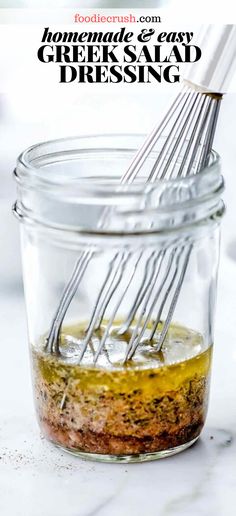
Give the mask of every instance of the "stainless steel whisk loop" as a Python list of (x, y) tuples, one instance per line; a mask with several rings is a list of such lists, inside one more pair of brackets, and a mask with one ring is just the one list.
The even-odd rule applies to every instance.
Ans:
[[(197, 91), (189, 84), (185, 84), (175, 99), (162, 121), (147, 138), (126, 172), (121, 179), (120, 184), (132, 183), (136, 178), (146, 160), (159, 140), (167, 130), (168, 135), (164, 140), (164, 144), (158, 155), (157, 159), (150, 172), (146, 181), (150, 182), (177, 177), (182, 177), (198, 173), (207, 162), (212, 143), (213, 135), (216, 125), (220, 105), (221, 95), (208, 94)], [(171, 251), (169, 263), (162, 281), (154, 298), (149, 316), (143, 322), (140, 314), (128, 345), (125, 360), (130, 359), (134, 354), (148, 324), (161, 293), (165, 288), (165, 294), (158, 312), (158, 316), (151, 333), (153, 338), (168, 298), (173, 290), (173, 296), (158, 344), (161, 349), (170, 324), (184, 278), (191, 252), (191, 245), (186, 243), (186, 248), (181, 242), (180, 251), (178, 246)], [(93, 334), (100, 326), (110, 302), (116, 295), (118, 285), (131, 258), (130, 254), (123, 251), (116, 253), (109, 265), (106, 277), (96, 299), (78, 361), (81, 361)], [(88, 265), (93, 257), (94, 249), (89, 249), (80, 255), (70, 279), (64, 291), (50, 330), (46, 345), (51, 352), (59, 353), (59, 337), (62, 324), (70, 303), (74, 297)], [(127, 318), (119, 331), (120, 335), (129, 329), (139, 310), (145, 314), (148, 295), (155, 288), (158, 277), (164, 266), (164, 258), (168, 250), (161, 252), (157, 252), (147, 260), (144, 276), (141, 279), (140, 287)], [(121, 302), (133, 281), (140, 281), (136, 273), (144, 251), (140, 250), (133, 268), (132, 272), (123, 292), (116, 301), (114, 309), (94, 357), (95, 363), (104, 347)], [(109, 208), (105, 208), (99, 223), (99, 228), (104, 226), (110, 213)], [(151, 265), (155, 272), (149, 282), (148, 269)], [(180, 270), (180, 256), (183, 252), (187, 254)], [(177, 254), (178, 259), (173, 267), (173, 261)], [(179, 279), (175, 287), (175, 280), (179, 274)]]
[[(236, 53), (236, 28), (232, 24), (220, 27), (209, 26), (204, 32), (202, 39), (203, 56), (199, 62), (193, 65), (183, 87), (169, 108), (162, 120), (148, 136), (134, 158), (129, 167), (120, 180), (120, 185), (133, 183), (156, 144), (165, 138), (156, 160), (146, 179), (147, 183), (184, 177), (199, 173), (208, 162), (217, 123), (222, 96), (227, 87), (234, 68)], [(121, 303), (134, 281), (139, 285), (126, 319), (118, 330), (118, 335), (123, 335), (130, 330), (130, 337), (125, 354), (124, 361), (131, 359), (142, 340), (146, 329), (151, 327), (149, 340), (157, 339), (156, 349), (161, 349), (169, 328), (181, 290), (194, 244), (186, 237), (159, 251), (154, 251), (145, 258), (145, 249), (139, 250), (133, 263), (131, 254), (128, 249), (116, 252), (109, 264), (105, 279), (96, 298), (84, 340), (81, 347), (78, 362), (82, 360), (95, 330), (99, 329), (111, 301), (113, 302), (113, 309), (100, 342), (93, 356), (96, 363), (105, 346)], [(60, 353), (59, 338), (62, 324), (71, 302), (74, 297), (87, 268), (94, 255), (94, 249), (90, 248), (80, 254), (71, 277), (64, 291), (53, 319), (46, 343), (46, 349), (52, 353)], [(109, 208), (105, 208), (98, 223), (100, 229), (104, 228), (111, 213)], [(122, 292), (118, 288), (130, 262), (132, 269)], [(181, 186), (175, 193), (177, 203), (181, 198)], [(140, 274), (139, 268), (143, 258), (146, 259), (144, 269)], [(158, 203), (165, 202), (166, 191)], [(158, 328), (161, 321), (161, 331), (159, 335)], [(153, 320), (153, 311), (157, 314)]]

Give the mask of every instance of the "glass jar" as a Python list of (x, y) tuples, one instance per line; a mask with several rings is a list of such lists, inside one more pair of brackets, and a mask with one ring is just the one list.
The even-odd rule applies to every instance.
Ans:
[(198, 174), (183, 178), (147, 183), (147, 175), (158, 154), (158, 147), (151, 153), (137, 179), (131, 184), (120, 184), (119, 180), (144, 137), (131, 135), (112, 135), (65, 139), (35, 145), (20, 155), (15, 172), (18, 188), (18, 198), (13, 210), (21, 222), (21, 233), (24, 283), (32, 364), (32, 374), (37, 415), (41, 431), (52, 443), (83, 457), (106, 461), (145, 461), (171, 455), (187, 448), (199, 437), (206, 418), (212, 355), (214, 314), (219, 248), (220, 220), (225, 208), (221, 199), (223, 185), (218, 156), (213, 151), (208, 167)]

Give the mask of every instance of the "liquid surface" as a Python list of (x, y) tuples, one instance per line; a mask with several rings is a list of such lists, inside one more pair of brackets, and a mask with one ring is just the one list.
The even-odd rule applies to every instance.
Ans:
[[(124, 359), (128, 344), (131, 338), (133, 329), (135, 325), (123, 335), (118, 334), (122, 322), (118, 321), (113, 325), (111, 333), (106, 340), (103, 352), (101, 353), (95, 367), (104, 367), (113, 369), (140, 369), (154, 367), (161, 367), (178, 363), (183, 362), (198, 355), (206, 349), (206, 345), (201, 334), (192, 330), (173, 323), (170, 327), (163, 345), (161, 351), (157, 351), (158, 347), (158, 341), (161, 334), (162, 324), (160, 324), (154, 340), (150, 342), (149, 337), (152, 326), (151, 322), (145, 333), (141, 343), (139, 345), (133, 358), (124, 365)], [(82, 323), (77, 325), (64, 327), (61, 332), (60, 345), (60, 354), (57, 360), (70, 364), (77, 364), (82, 344), (86, 334), (86, 324)], [(107, 324), (104, 320), (100, 329), (94, 332), (80, 366), (90, 366), (94, 367), (94, 357), (106, 329)], [(42, 343), (39, 348), (42, 349)]]

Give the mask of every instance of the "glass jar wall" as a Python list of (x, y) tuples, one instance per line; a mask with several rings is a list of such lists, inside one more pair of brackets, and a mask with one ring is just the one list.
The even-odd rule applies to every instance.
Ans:
[(223, 188), (218, 156), (213, 153), (208, 167), (197, 175), (168, 181), (146, 182), (148, 173), (158, 154), (158, 148), (153, 151), (137, 179), (131, 184), (120, 184), (119, 179), (126, 170), (142, 136), (103, 136), (61, 140), (37, 145), (20, 155), (15, 173), (18, 185), (18, 198), (14, 209), (21, 222), (23, 270), (36, 409), (41, 430), (49, 440), (69, 451), (97, 460), (126, 461), (150, 460), (182, 451), (198, 438), (206, 418), (212, 355), (214, 311), (218, 262), (220, 222), (224, 209), (220, 196)]

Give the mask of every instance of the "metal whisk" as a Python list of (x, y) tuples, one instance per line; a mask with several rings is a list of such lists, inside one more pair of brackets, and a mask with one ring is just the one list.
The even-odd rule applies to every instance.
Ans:
[[(184, 279), (192, 249), (192, 243), (186, 239), (173, 244), (171, 248), (152, 253), (146, 260), (143, 277), (137, 276), (139, 264), (143, 256), (144, 250), (139, 252), (132, 267), (132, 272), (121, 293), (118, 289), (119, 284), (131, 259), (130, 251), (121, 251), (116, 253), (109, 265), (106, 277), (97, 297), (81, 348), (78, 363), (82, 360), (95, 330), (99, 329), (109, 304), (113, 300), (114, 308), (94, 356), (95, 364), (104, 348), (119, 308), (133, 281), (141, 282), (131, 308), (125, 321), (118, 331), (121, 336), (130, 328), (131, 334), (124, 359), (126, 361), (132, 357), (141, 341), (148, 326), (152, 325), (149, 340), (153, 339), (167, 304), (168, 310), (158, 340), (158, 350), (162, 346), (172, 319)], [(209, 76), (209, 68), (203, 69), (200, 84), (207, 84), (209, 88), (197, 86), (191, 82), (185, 81), (182, 89), (168, 110), (161, 123), (156, 126), (135, 156), (130, 166), (121, 179), (120, 184), (133, 183), (147, 158), (165, 132), (168, 135), (148, 176), (147, 182), (186, 176), (198, 173), (208, 162), (216, 127), (222, 95), (211, 91), (223, 91), (221, 78), (214, 79), (215, 67)], [(47, 349), (51, 352), (59, 353), (59, 337), (62, 324), (67, 311), (94, 253), (91, 248), (80, 255), (69, 282), (64, 291), (50, 329), (46, 344)], [(232, 30), (234, 37), (233, 55), (235, 51), (235, 29), (227, 25), (217, 40), (217, 66), (229, 40), (232, 42)], [(104, 227), (110, 212), (106, 207), (99, 222), (99, 228)], [(232, 67), (232, 60), (228, 59), (228, 67), (223, 69), (226, 76)], [(157, 308), (157, 314), (153, 322), (152, 315)], [(135, 320), (134, 327), (130, 326)]]

